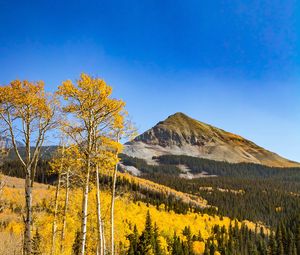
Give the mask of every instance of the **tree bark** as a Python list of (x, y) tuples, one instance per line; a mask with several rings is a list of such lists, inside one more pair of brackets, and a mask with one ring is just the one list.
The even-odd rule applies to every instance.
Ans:
[(99, 167), (97, 163), (96, 168), (96, 193), (97, 211), (97, 221), (98, 243), (99, 253), (100, 255), (104, 255), (104, 241), (103, 239), (105, 238), (103, 234), (103, 230), (101, 214), (101, 205), (100, 194), (99, 175)]
[(81, 246), (80, 255), (84, 255), (85, 253), (86, 236), (87, 230), (87, 219), (88, 201), (89, 187), (90, 169), (90, 161), (88, 158), (88, 165), (86, 173), (86, 178), (84, 187), (83, 191), (82, 210), (82, 216), (81, 237)]
[(114, 214), (115, 196), (116, 179), (117, 171), (117, 164), (116, 164), (113, 175), (112, 189), (111, 206), (111, 255), (114, 255)]
[[(111, 205), (111, 255), (114, 255), (114, 220), (114, 212), (115, 198), (116, 182), (117, 174), (117, 170), (118, 164), (116, 163), (113, 174), (112, 184), (112, 188)], [(117, 134), (117, 142), (119, 142), (119, 134)], [(118, 150), (116, 153), (116, 159), (118, 156)]]
[(104, 221), (102, 221), (102, 235), (103, 245), (103, 249), (104, 255), (106, 254), (106, 244), (105, 236), (104, 232), (105, 234), (104, 230), (105, 228)]
[(63, 216), (62, 229), (61, 234), (60, 249), (60, 253), (62, 254), (64, 250), (65, 233), (66, 225), (67, 215), (69, 199), (69, 176), (70, 168), (68, 168), (67, 171), (66, 175), (65, 198), (64, 209)]
[(63, 169), (63, 165), (64, 149), (64, 145), (62, 148), (62, 156), (60, 164), (60, 168), (58, 174), (58, 179), (56, 187), (55, 198), (54, 213), (54, 217), (52, 227), (52, 238), (51, 249), (50, 254), (53, 255), (55, 252), (55, 244), (57, 227), (57, 223), (58, 205), (59, 205), (58, 200), (60, 192), (61, 178), (62, 173)]
[(31, 233), (32, 213), (32, 196), (31, 177), (31, 170), (29, 166), (25, 171), (26, 171), (25, 184), (25, 214), (26, 212), (25, 221), (24, 241), (24, 254), (27, 255), (31, 255), (32, 250), (31, 241)]
[(57, 187), (56, 185), (55, 200), (54, 213), (54, 217), (52, 227), (52, 237), (51, 250), (50, 254), (53, 255), (55, 252), (55, 243), (57, 227), (57, 223), (58, 205), (58, 199), (60, 191), (61, 177), (61, 171), (58, 176)]
[(93, 134), (91, 126), (91, 120), (89, 124), (88, 137), (87, 145), (86, 158), (86, 169), (85, 184), (83, 188), (82, 212), (81, 235), (81, 244), (80, 255), (84, 255), (85, 253), (86, 238), (87, 230), (87, 224), (88, 200), (89, 188), (91, 161), (92, 138), (92, 134)]

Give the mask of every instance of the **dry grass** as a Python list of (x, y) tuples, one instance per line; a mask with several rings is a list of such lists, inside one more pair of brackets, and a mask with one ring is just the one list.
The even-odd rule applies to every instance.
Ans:
[[(6, 176), (7, 175), (3, 176), (3, 180), (1, 180), (5, 183), (5, 187), (12, 188), (23, 189), (24, 187), (24, 181), (26, 180), (19, 178), (14, 177)], [(44, 190), (49, 188), (49, 185), (38, 183), (35, 182), (34, 185), (33, 189), (36, 190)]]
[(0, 232), (0, 238), (1, 242), (0, 249), (0, 254), (3, 255), (18, 255), (22, 254), (22, 240), (21, 235), (17, 235), (13, 233), (4, 232)]

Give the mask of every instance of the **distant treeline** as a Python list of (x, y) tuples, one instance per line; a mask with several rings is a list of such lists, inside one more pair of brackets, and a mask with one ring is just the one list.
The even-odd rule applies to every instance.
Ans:
[[(56, 146), (52, 145), (54, 146), (43, 146), (41, 147), (40, 158), (42, 160), (48, 160), (52, 158), (55, 152), (58, 148), (60, 146)], [(17, 157), (14, 150), (11, 148), (10, 150), (9, 148), (8, 154), (6, 159), (9, 160), (13, 160), (17, 159)], [(19, 152), (21, 157), (24, 158), (25, 158), (25, 147), (18, 147)], [(34, 151), (34, 147), (31, 147), (31, 151), (33, 152)]]
[(157, 157), (152, 158), (156, 160), (161, 164), (166, 165), (186, 165), (190, 169), (192, 173), (197, 174), (197, 173), (206, 172), (211, 175), (225, 176), (236, 177), (253, 177), (274, 178), (293, 179), (293, 181), (300, 181), (300, 168), (286, 168), (270, 167), (258, 164), (248, 163), (231, 163), (211, 160), (207, 159), (199, 158), (183, 155), (164, 155)]
[[(39, 160), (37, 164), (36, 172), (35, 177), (35, 181), (40, 183), (51, 184), (56, 180), (57, 176), (56, 174), (52, 174), (50, 171), (49, 161), (47, 160)], [(1, 163), (0, 168), (1, 173), (9, 176), (21, 178), (25, 178), (25, 173), (21, 164), (18, 160), (13, 159), (11, 160), (6, 160)]]
[(134, 166), (145, 174), (159, 173), (172, 174), (177, 174), (177, 175), (182, 172), (181, 171), (176, 165), (169, 163), (171, 164), (155, 165), (148, 165), (146, 161), (143, 159), (138, 158), (134, 157), (127, 156), (126, 154), (120, 154), (119, 157), (120, 157), (123, 164), (129, 166)]

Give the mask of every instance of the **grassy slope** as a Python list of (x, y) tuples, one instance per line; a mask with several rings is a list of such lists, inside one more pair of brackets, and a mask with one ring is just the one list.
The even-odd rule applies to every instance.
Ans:
[[(120, 241), (127, 246), (126, 236), (131, 233), (132, 227), (136, 224), (140, 233), (144, 227), (145, 215), (149, 209), (153, 222), (157, 223), (159, 229), (165, 238), (161, 240), (162, 244), (166, 243), (166, 238), (171, 237), (175, 230), (179, 235), (185, 226), (190, 226), (193, 234), (198, 234), (199, 230), (205, 239), (209, 237), (211, 228), (216, 224), (228, 226), (230, 222), (229, 218), (225, 217), (221, 220), (218, 216), (210, 216), (206, 214), (202, 215), (193, 213), (189, 213), (185, 215), (164, 211), (163, 206), (158, 210), (153, 206), (148, 206), (141, 202), (133, 203), (129, 193), (119, 195), (116, 201), (115, 213), (116, 225), (116, 239), (117, 247)], [(0, 215), (0, 221), (2, 225), (0, 236), (4, 241), (1, 246), (0, 250), (17, 249), (21, 248), (21, 237), (23, 229), (21, 218), (20, 210), (23, 206), (23, 196), (24, 192), (21, 184), (24, 180), (9, 177), (3, 192), (2, 200), (6, 203), (6, 208)], [(44, 250), (48, 252), (50, 248), (51, 226), (52, 218), (51, 209), (53, 206), (54, 188), (47, 185), (36, 184), (33, 193), (33, 199), (35, 208), (34, 217), (34, 229), (38, 228), (42, 236)], [(70, 209), (68, 215), (66, 243), (66, 249), (65, 254), (69, 254), (73, 243), (76, 230), (80, 229), (80, 218), (81, 190), (76, 189), (72, 191), (70, 199)], [(95, 191), (93, 188), (90, 194), (89, 207), (90, 213), (88, 221), (89, 234), (88, 239), (88, 249), (91, 248), (96, 241), (96, 235), (95, 230), (96, 224)], [(102, 213), (105, 223), (105, 227), (109, 225), (109, 213), (110, 195), (107, 190), (102, 193)], [(255, 224), (249, 222), (245, 223), (254, 230)], [(106, 227), (106, 236), (109, 238), (109, 231)], [(204, 245), (198, 247), (200, 254)], [(63, 193), (61, 198), (61, 210), (63, 202)], [(148, 186), (150, 182), (146, 181)], [(11, 248), (7, 247), (11, 244)]]

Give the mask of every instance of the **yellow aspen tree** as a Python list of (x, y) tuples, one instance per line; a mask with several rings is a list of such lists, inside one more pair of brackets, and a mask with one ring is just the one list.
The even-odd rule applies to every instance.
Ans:
[[(113, 173), (112, 180), (112, 186), (111, 205), (111, 254), (114, 255), (115, 252), (114, 251), (115, 246), (114, 243), (114, 213), (115, 197), (116, 187), (117, 173), (118, 163), (116, 162)], [(120, 139), (120, 132), (117, 132), (116, 137), (116, 142), (119, 143)], [(120, 152), (120, 151), (118, 148), (115, 153), (116, 160), (118, 160), (118, 156)]]
[(96, 179), (96, 198), (97, 220), (97, 228), (99, 244), (98, 247), (98, 253), (101, 255), (105, 254), (106, 252), (105, 244), (104, 227), (103, 221), (101, 215), (100, 192), (100, 185), (99, 181), (100, 169), (102, 175), (107, 175), (109, 172), (115, 165), (118, 159), (115, 157), (114, 150), (120, 150), (122, 145), (119, 143), (117, 143), (111, 139), (103, 136), (99, 142), (97, 146), (98, 147), (97, 152), (97, 156), (93, 159), (95, 160), (96, 170), (95, 172), (96, 176), (95, 181)]
[(115, 251), (114, 236), (114, 211), (115, 205), (116, 187), (118, 164), (119, 160), (118, 155), (121, 153), (122, 147), (117, 145), (120, 145), (120, 140), (123, 138), (128, 137), (126, 138), (131, 138), (136, 135), (136, 130), (134, 126), (129, 120), (125, 121), (125, 118), (127, 114), (126, 112), (122, 112), (115, 120), (112, 132), (113, 132), (113, 138), (115, 142), (114, 150), (115, 163), (112, 175), (111, 199), (110, 217), (111, 221), (111, 254), (114, 255)]
[(96, 154), (96, 146), (97, 142), (102, 136), (102, 132), (105, 133), (110, 127), (114, 121), (116, 116), (121, 112), (124, 106), (124, 102), (111, 98), (112, 88), (105, 83), (102, 79), (90, 77), (88, 74), (81, 74), (80, 79), (76, 81), (76, 84), (69, 80), (65, 81), (59, 88), (59, 94), (62, 95), (66, 102), (65, 106), (63, 109), (65, 113), (72, 115), (72, 119), (77, 123), (70, 125), (66, 122), (64, 129), (68, 135), (77, 145), (83, 158), (85, 164), (84, 171), (84, 179), (82, 205), (81, 234), (80, 255), (85, 254), (88, 208), (88, 200), (90, 176), (93, 165), (93, 158)]
[(55, 254), (55, 246), (56, 248), (55, 242), (57, 230), (57, 217), (58, 213), (59, 199), (61, 184), (61, 178), (64, 166), (65, 154), (65, 146), (63, 143), (61, 148), (60, 146), (56, 153), (56, 157), (50, 163), (51, 169), (52, 167), (52, 172), (57, 173), (58, 178), (57, 179), (55, 194), (54, 205), (54, 213), (52, 225), (52, 232), (51, 245), (51, 249), (50, 253), (51, 255)]
[[(81, 166), (80, 161), (81, 156), (79, 155), (77, 147), (73, 145), (67, 145), (62, 141), (60, 146), (55, 153), (53, 158), (50, 163), (51, 173), (57, 174), (57, 180), (55, 193), (54, 200), (54, 206), (53, 217), (52, 228), (51, 249), (50, 254), (57, 254), (56, 249), (57, 246), (56, 241), (56, 233), (58, 232), (57, 227), (59, 219), (58, 220), (58, 215), (62, 215), (62, 228), (58, 231), (60, 231), (60, 241), (59, 250), (61, 255), (64, 249), (65, 233), (66, 226), (67, 222), (67, 214), (69, 203), (70, 176), (76, 175), (78, 170)], [(64, 187), (64, 203), (62, 212), (58, 212), (59, 204), (59, 200), (60, 192)]]
[[(101, 254), (99, 255), (104, 255), (105, 253), (105, 249), (104, 244), (105, 240), (104, 231), (104, 227), (102, 223), (101, 209), (100, 190), (99, 170), (99, 165), (97, 161), (96, 163), (95, 170), (96, 179), (95, 177), (96, 185), (96, 200), (97, 220), (97, 230), (98, 238), (97, 253)], [(96, 144), (95, 152), (98, 153), (98, 147)], [(96, 131), (95, 134), (96, 136)]]
[[(14, 80), (10, 84), (0, 87), (0, 120), (6, 127), (14, 150), (18, 160), (21, 162), (25, 173), (25, 214), (24, 221), (25, 225), (24, 242), (24, 254), (27, 255), (31, 254), (32, 246), (31, 230), (32, 220), (32, 182), (34, 179), (34, 169), (39, 158), (40, 154), (40, 149), (43, 144), (45, 137), (45, 135), (50, 129), (55, 127), (54, 115), (56, 108), (55, 100), (49, 95), (45, 93), (43, 82), (33, 82)], [(19, 139), (23, 141), (25, 145), (25, 155), (21, 155), (18, 148), (17, 139)]]
[(67, 221), (67, 215), (69, 208), (69, 193), (71, 184), (71, 180), (73, 176), (75, 176), (81, 167), (81, 162), (80, 157), (77, 146), (75, 145), (69, 145), (65, 150), (64, 170), (62, 174), (64, 175), (63, 177), (65, 189), (65, 194), (63, 211), (62, 216), (62, 226), (60, 240), (60, 254), (63, 254), (64, 250), (65, 241), (65, 237)]

